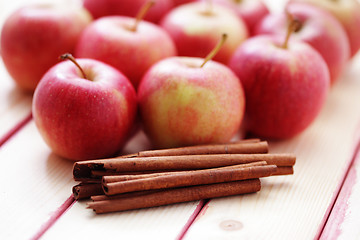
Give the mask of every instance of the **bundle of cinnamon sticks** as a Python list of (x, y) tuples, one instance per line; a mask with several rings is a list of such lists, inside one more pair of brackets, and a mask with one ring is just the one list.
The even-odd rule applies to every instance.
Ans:
[(259, 178), (277, 175), (293, 174), (293, 168), (296, 158), (293, 154), (274, 154), (268, 153), (268, 142), (257, 139), (250, 139), (227, 144), (205, 145), (169, 149), (145, 151), (109, 159), (93, 160), (78, 162), (74, 164), (73, 174), (76, 181), (81, 181), (81, 183), (73, 187), (74, 198), (78, 199), (91, 198), (92, 202), (88, 203), (88, 207), (92, 209), (97, 213), (102, 213), (152, 207), (176, 203), (256, 192), (260, 190), (261, 186)]

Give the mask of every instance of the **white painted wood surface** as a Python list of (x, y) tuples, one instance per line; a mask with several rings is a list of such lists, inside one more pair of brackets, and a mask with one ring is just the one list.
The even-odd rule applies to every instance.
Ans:
[(270, 152), (294, 152), (297, 156), (294, 176), (283, 176), (264, 180), (262, 190), (257, 194), (212, 200), (205, 207), (187, 233), (184, 239), (315, 239), (321, 231), (345, 173), (353, 156), (355, 146), (360, 136), (359, 128), (360, 120), (360, 83), (359, 79), (360, 73), (360, 58), (358, 57), (339, 82), (332, 89), (325, 107), (318, 118), (311, 127), (299, 136), (290, 140), (270, 143)]
[(340, 193), (325, 227), (320, 239), (325, 240), (334, 240), (336, 239), (341, 240), (356, 239), (360, 239), (360, 190), (360, 151), (358, 151), (356, 158), (347, 175), (344, 184), (341, 189)]
[(0, 140), (4, 136), (22, 120), (30, 114), (31, 110), (32, 95), (28, 93), (25, 93), (16, 87), (15, 84), (6, 71), (2, 61), (0, 60)]
[(194, 202), (177, 204), (161, 207), (117, 213), (97, 215), (92, 211), (86, 208), (86, 202), (78, 202), (70, 209), (44, 234), (42, 239), (110, 239), (114, 238), (123, 239), (175, 239), (178, 237), (189, 218), (192, 214), (197, 206), (198, 202)]
[[(338, 84), (332, 89), (327, 103), (320, 116), (308, 130), (296, 138), (281, 142), (271, 143), (271, 152), (295, 152), (298, 157), (294, 176), (284, 176), (263, 180), (263, 188), (259, 193), (255, 194), (211, 200), (190, 228), (184, 239), (314, 239), (320, 234), (345, 175), (360, 135), (360, 57), (359, 55)], [(96, 238), (149, 239), (173, 239), (178, 237), (184, 226), (197, 208), (198, 202), (185, 203), (156, 208), (101, 215), (95, 215), (91, 210), (87, 209), (84, 201), (75, 203), (57, 220), (52, 218), (71, 195), (71, 188), (75, 183), (72, 179), (72, 163), (55, 156), (45, 144), (39, 135), (34, 123), (29, 123), (0, 148), (0, 159), (2, 166), (0, 197), (0, 239), (28, 239), (37, 235), (50, 221), (55, 223), (45, 233), (42, 239), (92, 239)], [(323, 239), (359, 239), (360, 198), (359, 165), (360, 160), (356, 160), (351, 169), (322, 235)], [(0, 138), (31, 112), (31, 95), (27, 95), (18, 90), (0, 62)], [(10, 1), (0, 0), (0, 27), (7, 14), (17, 7), (25, 3), (25, 0), (16, 0)], [(127, 147), (127, 152), (138, 151), (148, 146), (146, 139), (141, 135)], [(277, 10), (284, 4), (285, 0), (275, 1), (267, 1), (273, 10)]]
[(12, 139), (4, 144), (0, 149), (0, 155), (2, 171), (0, 178), (1, 185), (0, 196), (2, 206), (0, 209), (0, 239), (29, 239), (35, 235), (42, 225), (46, 223), (54, 212), (68, 199), (71, 194), (71, 188), (73, 184), (72, 175), (72, 162), (58, 158), (56, 155), (52, 154), (41, 138), (33, 122), (32, 122), (15, 135)]

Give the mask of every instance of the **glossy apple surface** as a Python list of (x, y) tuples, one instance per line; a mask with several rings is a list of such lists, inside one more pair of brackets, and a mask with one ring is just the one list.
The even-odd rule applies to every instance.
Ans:
[(283, 39), (266, 36), (259, 36), (248, 40), (238, 48), (230, 62), (230, 67), (241, 80), (244, 87), (246, 99), (246, 127), (249, 132), (261, 137), (273, 139), (281, 139), (293, 137), (307, 128), (313, 121), (319, 113), (326, 98), (329, 86), (329, 74), (327, 66), (320, 54), (307, 44), (302, 42), (294, 41), (289, 42), (288, 47), (283, 49), (282, 45)]
[(197, 0), (173, 0), (174, 6), (178, 6), (184, 4), (196, 1)]
[(248, 36), (247, 28), (243, 21), (239, 19), (235, 13), (228, 9), (219, 5), (212, 4), (212, 8), (208, 8), (207, 4), (196, 2), (179, 6), (168, 13), (160, 23), (163, 28), (167, 31), (174, 41), (180, 56), (205, 57), (215, 46), (220, 36), (224, 33), (228, 34), (228, 39), (213, 60), (226, 64), (238, 45), (242, 43)]
[(360, 47), (360, 33), (359, 29), (360, 23), (360, 5), (359, 1), (355, 0), (293, 0), (290, 2), (304, 2), (309, 3), (322, 8), (327, 11), (328, 11), (334, 15), (337, 18), (344, 28), (348, 36), (350, 44), (351, 52), (351, 57), (355, 55), (358, 51)]
[[(305, 42), (309, 44), (319, 52), (327, 64), (330, 72), (330, 77), (332, 84), (336, 81), (342, 72), (350, 57), (350, 48), (348, 38), (345, 31), (339, 22), (329, 13), (317, 7), (308, 4), (300, 3), (292, 3), (287, 6), (287, 11), (296, 19), (301, 23), (300, 28), (293, 33), (291, 37)], [(288, 16), (284, 13), (267, 15), (257, 26), (254, 33), (258, 35), (265, 34), (273, 34), (285, 37), (289, 22)]]
[(80, 160), (110, 157), (119, 152), (126, 141), (132, 128), (136, 110), (136, 93), (128, 79), (118, 71), (110, 66), (95, 60), (79, 59), (78, 63), (84, 70), (88, 79), (83, 78), (76, 66), (70, 61), (62, 62), (51, 68), (43, 77), (35, 91), (33, 102), (33, 115), (36, 125), (45, 141), (56, 154), (72, 160)]
[(45, 72), (57, 62), (60, 55), (66, 52), (73, 52), (77, 41), (82, 31), (91, 21), (91, 16), (85, 9), (76, 5), (72, 6), (54, 5), (49, 4), (47, 5), (30, 5), (17, 10), (5, 21), (1, 34), (1, 55), (7, 70), (18, 85), (25, 90), (33, 91)]
[(244, 99), (243, 90), (239, 80), (230, 69), (223, 65), (214, 61), (210, 61), (201, 68), (199, 67), (204, 60), (200, 58), (178, 57), (173, 57), (161, 61), (153, 66), (146, 74), (142, 80), (138, 90), (139, 105), (143, 124), (146, 134), (154, 145), (159, 148), (182, 146), (210, 143), (228, 142), (238, 130), (242, 120), (244, 111)]
[[(251, 35), (253, 35), (253, 31), (256, 24), (264, 17), (269, 14), (269, 10), (265, 3), (263, 1), (259, 0), (213, 0), (213, 2), (227, 7), (235, 11), (235, 12), (239, 17), (243, 19), (246, 24), (247, 27), (250, 34)], [(201, 1), (203, 0), (199, 0), (197, 1)]]
[[(120, 15), (123, 16), (135, 17), (142, 6), (150, 0), (84, 0), (84, 7), (89, 10), (89, 11), (95, 19), (106, 16)], [(173, 0), (156, 0), (154, 5), (145, 16), (145, 20), (157, 23), (173, 6)]]
[(145, 21), (141, 21), (138, 26), (136, 31), (131, 29), (135, 22), (135, 18), (116, 16), (104, 17), (95, 21), (85, 29), (78, 42), (75, 53), (76, 57), (83, 58), (91, 58), (99, 60), (109, 64), (116, 68), (126, 75), (136, 88), (144, 73), (155, 63), (164, 58), (176, 55), (176, 48), (172, 40), (164, 30), (154, 24)]

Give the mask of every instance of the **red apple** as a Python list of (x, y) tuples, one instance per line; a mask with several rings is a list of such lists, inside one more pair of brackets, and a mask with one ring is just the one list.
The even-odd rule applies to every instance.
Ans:
[[(250, 34), (253, 35), (253, 30), (255, 26), (262, 18), (268, 14), (269, 14), (269, 10), (266, 5), (262, 0), (213, 0), (213, 2), (227, 7), (235, 11), (238, 16), (243, 19), (247, 26)], [(199, 0), (197, 1), (201, 1), (203, 0)]]
[(200, 58), (186, 57), (173, 57), (161, 61), (153, 66), (146, 74), (142, 80), (138, 90), (139, 105), (144, 129), (151, 142), (158, 148), (176, 147), (190, 145), (212, 143), (226, 142), (230, 140), (238, 130), (242, 120), (244, 111), (244, 99), (243, 90), (239, 80), (229, 68), (221, 64), (214, 61), (209, 61), (205, 66), (200, 67), (204, 60)]
[(174, 6), (178, 6), (184, 4), (196, 1), (197, 0), (173, 0)]
[[(127, 16), (131, 17), (135, 17), (138, 12), (144, 4), (150, 0), (84, 0), (84, 7), (89, 10), (89, 11), (96, 19), (104, 16), (117, 15)], [(145, 21), (146, 20), (156, 23), (174, 6), (172, 0), (156, 0), (156, 3), (153, 8), (150, 9), (148, 13), (145, 17)]]
[(91, 22), (91, 16), (85, 9), (75, 5), (49, 5), (33, 5), (20, 8), (9, 17), (4, 24), (1, 34), (1, 53), (5, 66), (12, 77), (21, 88), (28, 90), (33, 91), (45, 72), (56, 63), (59, 55), (65, 52), (73, 52), (75, 46), (82, 31)]
[(215, 46), (219, 36), (223, 33), (227, 33), (229, 37), (224, 45), (214, 59), (222, 63), (227, 63), (233, 53), (239, 44), (241, 44), (248, 36), (246, 25), (237, 17), (235, 13), (227, 8), (217, 5), (208, 5), (205, 3), (196, 2), (179, 6), (168, 13), (161, 22), (161, 26), (168, 32), (174, 41), (180, 56), (206, 57), (207, 53)]
[(76, 160), (92, 159), (109, 157), (119, 152), (126, 141), (132, 129), (136, 111), (136, 93), (128, 79), (116, 69), (108, 65), (95, 60), (87, 59), (79, 59), (78, 63), (83, 69), (86, 79), (74, 64), (69, 61), (60, 63), (51, 68), (42, 78), (34, 94), (33, 105), (33, 115), (36, 125), (45, 141), (56, 154), (69, 159)]
[(128, 77), (136, 88), (143, 75), (154, 63), (164, 58), (176, 55), (176, 48), (172, 40), (164, 30), (154, 24), (144, 21), (140, 21), (135, 31), (133, 27), (135, 23), (135, 18), (116, 16), (104, 17), (95, 21), (85, 29), (78, 42), (76, 49), (76, 56), (82, 58), (91, 58), (99, 60), (114, 66)]
[(332, 13), (340, 22), (343, 26), (348, 36), (350, 42), (351, 54), (352, 58), (358, 51), (360, 47), (360, 33), (359, 29), (360, 23), (360, 3), (356, 0), (296, 0), (292, 0), (292, 2), (304, 2), (312, 4), (322, 8)]
[(254, 134), (265, 138), (280, 139), (292, 137), (298, 134), (308, 127), (318, 114), (325, 100), (329, 86), (329, 74), (327, 66), (320, 54), (307, 44), (299, 41), (290, 41), (287, 45), (282, 43), (283, 39), (270, 36), (258, 36), (250, 39), (243, 43), (236, 51), (229, 64), (230, 67), (241, 80), (244, 87), (246, 99), (246, 129)]
[[(306, 42), (318, 51), (322, 56), (327, 64), (330, 71), (330, 79), (333, 84), (338, 78), (350, 57), (350, 49), (348, 39), (346, 33), (341, 25), (332, 15), (325, 11), (312, 5), (300, 3), (292, 3), (287, 6), (287, 12), (293, 16), (291, 17), (300, 21), (301, 25), (292, 35), (291, 38), (295, 38)], [(273, 34), (282, 36), (286, 35), (288, 24), (290, 20), (286, 13), (280, 14), (272, 14), (267, 16), (259, 23), (255, 29), (255, 34)]]

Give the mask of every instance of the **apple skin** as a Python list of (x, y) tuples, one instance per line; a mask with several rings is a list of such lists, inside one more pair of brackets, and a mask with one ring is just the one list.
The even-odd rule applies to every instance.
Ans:
[(326, 98), (329, 87), (329, 74), (327, 66), (320, 54), (307, 44), (299, 41), (290, 41), (287, 50), (281, 47), (284, 38), (277, 38), (270, 36), (258, 36), (250, 39), (245, 42), (238, 48), (229, 64), (230, 67), (240, 79), (244, 87), (246, 99), (245, 128), (251, 133), (263, 138), (272, 139), (283, 139), (292, 137), (300, 133), (310, 125), (319, 113)]
[(198, 2), (185, 4), (175, 8), (167, 14), (161, 22), (160, 25), (167, 31), (174, 41), (178, 51), (179, 56), (204, 57), (212, 50), (219, 40), (221, 35), (224, 33), (228, 33), (228, 38), (213, 60), (226, 64), (237, 47), (240, 44), (248, 37), (247, 27), (243, 21), (237, 17), (235, 13), (227, 8), (217, 5), (212, 7), (212, 15), (206, 14), (206, 4)]
[(359, 29), (360, 23), (360, 3), (356, 0), (339, 0), (335, 1), (331, 0), (292, 0), (289, 2), (305, 2), (317, 6), (326, 10), (333, 14), (337, 18), (344, 28), (347, 34), (349, 39), (351, 52), (350, 55), (352, 57), (357, 53), (360, 47), (360, 33)]
[(194, 2), (197, 0), (173, 0), (174, 6), (177, 6), (185, 4), (192, 2)]
[[(95, 19), (106, 16), (117, 15), (127, 16), (131, 17), (135, 17), (141, 8), (145, 3), (150, 0), (84, 0), (84, 7), (89, 10), (89, 11)], [(174, 5), (172, 0), (157, 0), (153, 7), (150, 8), (148, 12), (145, 16), (144, 19), (151, 22), (157, 23), (166, 13), (172, 9)]]
[(44, 75), (35, 91), (33, 101), (33, 115), (36, 125), (45, 141), (55, 153), (67, 159), (76, 160), (94, 159), (110, 157), (119, 152), (127, 140), (132, 129), (136, 113), (137, 106), (136, 93), (128, 79), (116, 69), (108, 65), (92, 59), (77, 59), (78, 63), (84, 70), (90, 80), (84, 79), (75, 65), (69, 61), (59, 63), (53, 67)]
[(92, 19), (90, 15), (85, 9), (78, 6), (66, 6), (68, 7), (53, 5), (32, 5), (21, 8), (16, 11), (5, 21), (1, 34), (1, 54), (6, 68), (19, 87), (29, 91), (33, 91), (43, 75), (49, 68), (56, 64), (60, 55), (66, 52), (73, 52), (77, 41), (83, 29), (90, 23)]
[(204, 60), (200, 58), (180, 57), (173, 57), (161, 61), (154, 65), (146, 74), (139, 85), (138, 94), (139, 106), (143, 125), (145, 132), (155, 147), (160, 148), (176, 147), (200, 144), (228, 142), (238, 131), (243, 118), (245, 101), (242, 87), (240, 81), (229, 68), (222, 64), (212, 61), (207, 62), (202, 68), (199, 67)]
[[(250, 35), (253, 35), (253, 32), (254, 28), (259, 21), (264, 17), (269, 14), (269, 10), (265, 3), (263, 1), (259, 0), (239, 0), (241, 1), (233, 0), (213, 0), (213, 2), (222, 5), (231, 9), (234, 10), (237, 15), (242, 19), (243, 19), (247, 26)], [(197, 0), (200, 1), (204, 1), (202, 0)]]
[[(306, 42), (318, 51), (324, 59), (328, 66), (330, 74), (331, 83), (334, 83), (339, 77), (346, 65), (350, 57), (350, 48), (347, 35), (340, 23), (329, 13), (319, 8), (312, 5), (300, 3), (292, 3), (287, 6), (287, 11), (296, 19), (300, 21), (302, 25), (301, 29), (293, 33), (290, 37)], [(286, 14), (272, 14), (265, 17), (255, 28), (255, 34), (259, 35), (264, 34), (270, 34), (279, 35), (285, 37), (288, 26), (288, 20)]]
[(175, 45), (169, 35), (162, 29), (156, 25), (145, 21), (141, 21), (138, 26), (136, 31), (129, 30), (129, 27), (133, 26), (135, 20), (134, 18), (118, 16), (102, 17), (95, 21), (86, 28), (80, 38), (76, 47), (75, 56), (81, 58), (90, 58), (99, 60), (109, 64), (116, 68), (126, 75), (136, 88), (144, 73), (156, 62), (167, 57), (175, 56), (177, 54)]

